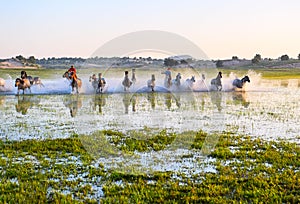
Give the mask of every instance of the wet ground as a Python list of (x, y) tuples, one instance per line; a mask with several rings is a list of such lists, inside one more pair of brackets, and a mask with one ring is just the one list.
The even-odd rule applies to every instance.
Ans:
[(2, 122), (0, 129), (1, 140), (43, 139), (48, 138), (65, 138), (74, 133), (83, 134), (89, 134), (97, 130), (112, 129), (124, 132), (128, 130), (141, 130), (146, 127), (156, 129), (166, 129), (178, 132), (201, 129), (207, 132), (222, 131), (233, 131), (237, 133), (245, 133), (253, 136), (274, 139), (278, 138), (291, 140), (295, 140), (299, 137), (300, 129), (299, 125), (300, 120), (299, 93), (298, 88), (278, 87), (274, 90), (264, 91), (232, 92), (202, 92), (140, 93), (125, 93), (89, 95), (64, 94), (62, 89), (60, 94), (22, 95), (0, 95), (0, 106)]

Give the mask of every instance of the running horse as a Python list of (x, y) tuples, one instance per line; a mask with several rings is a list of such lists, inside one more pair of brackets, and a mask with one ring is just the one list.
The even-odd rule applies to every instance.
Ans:
[(133, 83), (134, 85), (136, 82), (136, 76), (135, 69), (132, 69), (132, 76), (131, 80)]
[(29, 75), (29, 77), (26, 72), (27, 71), (22, 70), (21, 73), (21, 79), (28, 79), (31, 85), (35, 85), (33, 84), (39, 85), (44, 87), (44, 86), (40, 78), (41, 77), (33, 77)]
[(194, 83), (196, 82), (195, 77), (195, 76), (190, 77), (192, 78), (186, 79), (186, 83), (189, 88), (192, 89)]
[(217, 91), (221, 91), (222, 89), (222, 85), (221, 80), (222, 76), (222, 72), (219, 72), (216, 78), (212, 79), (211, 82), (211, 86), (212, 84), (215, 88), (216, 86)]
[(130, 87), (133, 83), (129, 78), (128, 75), (128, 71), (125, 71), (125, 76), (123, 82), (122, 80), (122, 84), (124, 87), (124, 91), (128, 91)]
[(89, 83), (90, 81), (95, 91), (97, 90), (98, 86), (98, 80), (96, 76), (96, 74), (94, 74), (90, 76), (89, 79)]
[(161, 74), (165, 74), (164, 85), (166, 88), (170, 88), (172, 84), (172, 80), (170, 68), (169, 67), (166, 71), (162, 72), (161, 73)]
[(250, 82), (250, 80), (248, 76), (245, 76), (241, 79), (235, 79), (232, 84), (234, 87), (239, 88), (243, 88), (244, 84), (247, 82), (251, 83)]
[(17, 95), (19, 95), (19, 91), (22, 90), (23, 90), (23, 95), (25, 91), (25, 89), (29, 89), (30, 93), (31, 93), (30, 85), (31, 87), (31, 85), (29, 80), (27, 79), (23, 79), (17, 78), (15, 82), (15, 87), (19, 88), (18, 89), (18, 91)]
[(152, 74), (151, 79), (147, 81), (147, 85), (149, 89), (150, 87), (153, 93), (154, 92), (155, 82), (155, 76), (156, 75)]
[(177, 86), (178, 88), (181, 84), (181, 73), (179, 73), (175, 76), (177, 77), (173, 80), (173, 84)]
[(76, 93), (80, 93), (79, 92), (80, 87), (81, 89), (82, 83), (81, 79), (77, 78), (76, 80), (74, 74), (72, 74), (67, 71), (63, 74), (63, 78), (65, 78), (71, 81), (72, 92), (74, 91), (74, 88), (76, 88)]
[(99, 73), (98, 77), (99, 76), (97, 88), (96, 93), (103, 93), (104, 92), (104, 88), (106, 84), (105, 78), (102, 77), (102, 73)]

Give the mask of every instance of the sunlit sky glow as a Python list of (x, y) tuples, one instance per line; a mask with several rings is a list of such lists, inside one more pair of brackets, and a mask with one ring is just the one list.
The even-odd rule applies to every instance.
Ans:
[(184, 37), (195, 43), (212, 59), (227, 59), (233, 56), (250, 59), (257, 53), (261, 54), (263, 58), (267, 57), (276, 58), (287, 53), (291, 58), (296, 58), (300, 52), (300, 0), (184, 0), (154, 0), (150, 1), (138, 0), (112, 0), (108, 1), (92, 0), (0, 0), (1, 9), (0, 16), (1, 35), (0, 42), (0, 58), (9, 58), (20, 54), (26, 57), (33, 55), (38, 58), (57, 57), (89, 57), (95, 50), (108, 41), (121, 35), (132, 32), (143, 30), (160, 30), (175, 33)]

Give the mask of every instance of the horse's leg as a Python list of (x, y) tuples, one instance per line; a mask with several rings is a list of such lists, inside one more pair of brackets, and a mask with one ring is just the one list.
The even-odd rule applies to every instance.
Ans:
[(79, 92), (78, 88), (78, 84), (76, 82), (76, 91), (77, 95)]

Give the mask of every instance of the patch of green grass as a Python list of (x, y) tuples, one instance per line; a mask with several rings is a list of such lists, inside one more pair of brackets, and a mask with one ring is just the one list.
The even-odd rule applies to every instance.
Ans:
[[(0, 203), (7, 203), (39, 202), (46, 203), (160, 203), (257, 203), (300, 203), (300, 149), (297, 144), (284, 141), (266, 141), (259, 138), (253, 138), (246, 135), (236, 135), (232, 132), (215, 133), (211, 135), (202, 131), (189, 131), (178, 134), (169, 133), (164, 130), (157, 131), (146, 128), (143, 132), (122, 132), (110, 130), (99, 131), (89, 135), (80, 135), (65, 139), (43, 140), (30, 140), (15, 142), (6, 142), (0, 141), (0, 182)], [(144, 152), (160, 151), (169, 147), (177, 140), (178, 144), (188, 142), (182, 146), (189, 145), (189, 155), (182, 154), (182, 160), (187, 159), (194, 154), (199, 154), (207, 137), (219, 137), (215, 147), (206, 158), (211, 159), (208, 163), (215, 171), (201, 171), (197, 173), (184, 173), (180, 171), (155, 171), (151, 174), (141, 172), (135, 173), (107, 168), (105, 162), (95, 165), (93, 157), (90, 153), (89, 145), (97, 151), (99, 143), (103, 143), (101, 147), (107, 151), (107, 155), (102, 153), (100, 156), (109, 158), (111, 151), (115, 150), (127, 152), (146, 151)], [(179, 145), (167, 150), (172, 151), (183, 147)], [(99, 189), (104, 192), (99, 198)], [(195, 162), (203, 163), (203, 159)]]

